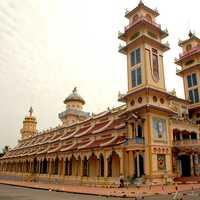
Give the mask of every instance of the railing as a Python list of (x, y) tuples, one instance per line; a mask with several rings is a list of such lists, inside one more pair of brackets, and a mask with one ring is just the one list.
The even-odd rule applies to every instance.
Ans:
[(185, 145), (191, 146), (196, 145), (200, 145), (200, 139), (187, 139), (185, 140), (181, 140), (173, 141), (173, 144), (176, 146), (187, 146)]
[(130, 138), (127, 140), (127, 144), (144, 144), (144, 138), (142, 137), (133, 137), (135, 138)]
[(193, 47), (191, 50), (184, 52), (180, 54), (179, 55), (179, 59), (181, 59), (187, 56), (193, 55), (192, 54), (200, 51), (200, 47)]
[(58, 116), (59, 118), (63, 118), (64, 117), (70, 113), (74, 113), (80, 116), (84, 116), (89, 117), (90, 115), (90, 113), (88, 112), (86, 112), (74, 109), (67, 108), (64, 112), (59, 113)]
[(176, 69), (176, 73), (179, 73), (181, 70), (177, 68)]
[(132, 27), (136, 24), (140, 22), (140, 21), (144, 21), (148, 22), (148, 23), (153, 25), (157, 27), (157, 28), (161, 28), (161, 25), (156, 23), (157, 22), (151, 21), (150, 21), (144, 17), (142, 17), (144, 16), (140, 17), (136, 20), (132, 22), (127, 26), (125, 27), (125, 31), (126, 31)]

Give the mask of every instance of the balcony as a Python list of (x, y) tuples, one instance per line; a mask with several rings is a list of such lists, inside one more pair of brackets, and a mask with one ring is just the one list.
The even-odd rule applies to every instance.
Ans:
[(125, 32), (132, 27), (138, 23), (142, 21), (144, 21), (160, 29), (161, 29), (161, 25), (156, 23), (157, 22), (151, 21), (150, 21), (144, 17), (142, 17), (144, 16), (140, 17), (136, 20), (131, 23), (127, 26), (125, 28)]
[(184, 53), (179, 54), (179, 59), (182, 59), (191, 55), (195, 53), (200, 52), (200, 47), (196, 46), (197, 47), (194, 47), (188, 51), (182, 52)]
[(173, 141), (173, 145), (176, 147), (192, 147), (199, 146), (200, 144), (200, 139), (184, 139), (186, 140), (181, 140)]
[(137, 136), (133, 138), (128, 138), (126, 144), (126, 145), (131, 146), (142, 145), (146, 144), (145, 143), (144, 137), (137, 137)]

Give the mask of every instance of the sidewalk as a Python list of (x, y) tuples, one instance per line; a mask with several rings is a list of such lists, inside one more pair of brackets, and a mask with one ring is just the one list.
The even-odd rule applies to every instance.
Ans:
[[(138, 188), (133, 187), (127, 188), (106, 188), (96, 187), (78, 186), (74, 186), (55, 184), (49, 184), (34, 182), (28, 182), (1, 180), (0, 178), (0, 184), (5, 184), (23, 187), (38, 189), (42, 189), (52, 191), (68, 192), (71, 193), (86, 194), (104, 196), (128, 197), (143, 196), (148, 196), (160, 194), (170, 194), (176, 191), (176, 187), (175, 185), (163, 186), (165, 187), (160, 186), (156, 186), (148, 187), (150, 186), (145, 186)], [(200, 189), (200, 184), (185, 184), (183, 185), (178, 185), (178, 191), (184, 192), (182, 191), (184, 191), (196, 189)]]

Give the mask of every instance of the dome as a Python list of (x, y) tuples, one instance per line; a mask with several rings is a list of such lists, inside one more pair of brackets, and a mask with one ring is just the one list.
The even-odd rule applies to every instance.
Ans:
[(67, 102), (74, 101), (78, 101), (82, 103), (83, 104), (85, 104), (85, 102), (83, 98), (77, 93), (77, 88), (75, 87), (72, 92), (64, 101), (65, 105)]

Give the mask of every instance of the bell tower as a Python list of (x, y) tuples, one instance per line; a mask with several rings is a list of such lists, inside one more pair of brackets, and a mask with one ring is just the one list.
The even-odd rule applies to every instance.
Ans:
[(21, 130), (20, 129), (21, 134), (21, 138), (22, 140), (26, 139), (35, 135), (37, 131), (36, 128), (37, 123), (36, 118), (32, 116), (33, 111), (32, 107), (30, 107), (29, 114), (29, 116), (26, 116), (23, 122), (23, 126)]
[(190, 116), (198, 120), (199, 122), (200, 118), (200, 88), (200, 40), (195, 34), (190, 31), (188, 35), (189, 38), (185, 40), (181, 41), (179, 41), (179, 45), (182, 49), (182, 53), (180, 54), (178, 59), (175, 59), (175, 63), (180, 66), (180, 69), (177, 69), (177, 75), (181, 76), (183, 79), (184, 86), (185, 98), (188, 100), (190, 100), (190, 104), (189, 108), (190, 112)]
[(161, 25), (156, 23), (156, 17), (160, 15), (157, 10), (153, 10), (145, 5), (141, 0), (137, 7), (130, 12), (126, 11), (125, 17), (129, 20), (129, 24), (124, 28), (124, 33), (119, 33), (119, 39), (125, 42), (125, 46), (119, 46), (119, 51), (127, 56), (128, 87), (128, 93), (138, 90), (145, 87), (151, 87), (162, 91), (166, 90), (165, 86), (165, 82), (163, 64), (163, 53), (169, 49), (168, 44), (164, 44), (161, 42), (168, 34), (167, 30), (162, 30)]
[(68, 126), (72, 125), (73, 124), (77, 123), (86, 119), (91, 115), (87, 112), (83, 111), (83, 107), (85, 103), (85, 100), (78, 94), (77, 87), (75, 87), (70, 95), (64, 100), (64, 104), (66, 105), (66, 110), (63, 112), (59, 113), (59, 117), (60, 119), (63, 123), (63, 125)]
[[(163, 59), (163, 54), (169, 49), (169, 45), (162, 42), (163, 39), (168, 36), (168, 31), (161, 28), (161, 25), (156, 22), (156, 19), (159, 14), (157, 10), (147, 7), (141, 0), (135, 9), (126, 12), (125, 17), (129, 20), (129, 24), (125, 28), (123, 33), (119, 33), (118, 38), (126, 44), (119, 47), (119, 52), (126, 55), (127, 61), (128, 90), (126, 94), (123, 95), (119, 94), (119, 101), (126, 102), (127, 108), (123, 115), (128, 125), (128, 131), (127, 135), (128, 139), (127, 146), (134, 151), (128, 152), (131, 154), (138, 155), (138, 152), (142, 152), (145, 158), (144, 162), (149, 163), (145, 165), (144, 172), (146, 180), (151, 180), (155, 177), (163, 177), (166, 170), (171, 176), (172, 172), (172, 169), (170, 164), (172, 160), (171, 153), (171, 143), (169, 125), (169, 116), (176, 114), (170, 107), (170, 98), (177, 98), (166, 92), (165, 81)], [(164, 149), (161, 153), (160, 149)], [(162, 178), (158, 179), (162, 182)], [(131, 158), (130, 159), (130, 163), (132, 163)]]

